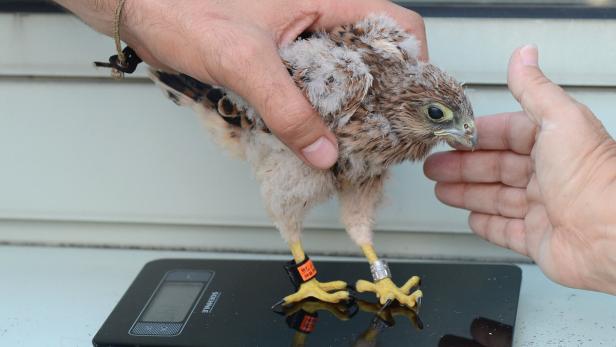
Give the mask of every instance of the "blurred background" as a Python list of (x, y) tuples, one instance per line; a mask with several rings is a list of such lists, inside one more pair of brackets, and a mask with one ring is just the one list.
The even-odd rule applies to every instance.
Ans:
[[(287, 253), (286, 246), (271, 226), (260, 201), (258, 187), (247, 164), (233, 159), (212, 142), (192, 111), (174, 106), (146, 77), (142, 70), (123, 81), (112, 81), (107, 70), (96, 70), (91, 63), (115, 55), (113, 40), (101, 35), (46, 1), (0, 1), (0, 243), (236, 251)], [(506, 89), (506, 69), (509, 56), (516, 47), (532, 42), (539, 46), (541, 64), (547, 74), (593, 110), (614, 136), (616, 129), (616, 1), (426, 1), (399, 2), (425, 15), (431, 60), (465, 83), (477, 116), (520, 109)], [(384, 255), (430, 259), (458, 259), (523, 260), (509, 252), (489, 245), (471, 234), (466, 223), (466, 213), (440, 204), (433, 195), (433, 184), (423, 176), (421, 164), (406, 164), (397, 167), (387, 187), (387, 197), (377, 218), (377, 247)], [(357, 254), (338, 220), (337, 202), (333, 201), (314, 210), (306, 223), (305, 244), (311, 254)]]

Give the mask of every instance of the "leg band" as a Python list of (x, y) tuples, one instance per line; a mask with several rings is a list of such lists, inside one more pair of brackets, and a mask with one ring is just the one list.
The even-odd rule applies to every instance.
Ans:
[(293, 260), (286, 263), (284, 267), (291, 281), (296, 289), (303, 283), (308, 281), (313, 278), (317, 275), (317, 271), (312, 261), (306, 254), (305, 259), (297, 265)]
[(386, 261), (380, 259), (370, 264), (370, 268), (373, 279), (375, 282), (385, 278), (389, 278), (391, 277), (391, 273)]

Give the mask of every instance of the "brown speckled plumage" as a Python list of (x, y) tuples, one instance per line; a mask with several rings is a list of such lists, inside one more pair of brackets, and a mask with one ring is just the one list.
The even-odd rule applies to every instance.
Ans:
[[(162, 86), (176, 103), (193, 105), (201, 114), (222, 143), (243, 155), (250, 161), (261, 184), (265, 205), (271, 217), (285, 239), (290, 242), (300, 239), (302, 218), (311, 207), (337, 193), (342, 205), (342, 220), (352, 238), (360, 245), (372, 242), (372, 219), (383, 189), (383, 182), (391, 166), (405, 160), (421, 160), (440, 141), (457, 142), (474, 137), (473, 112), (461, 85), (435, 66), (417, 60), (418, 42), (389, 18), (382, 16), (374, 16), (357, 23), (337, 28), (328, 33), (317, 33), (306, 39), (301, 39), (280, 50), (280, 54), (296, 84), (300, 87), (338, 139), (340, 152), (339, 160), (330, 171), (321, 171), (308, 167), (272, 135), (253, 108), (232, 92), (195, 81), (189, 77), (153, 71), (152, 78)], [(431, 110), (439, 119), (432, 118), (428, 110), (435, 107), (442, 112)]]

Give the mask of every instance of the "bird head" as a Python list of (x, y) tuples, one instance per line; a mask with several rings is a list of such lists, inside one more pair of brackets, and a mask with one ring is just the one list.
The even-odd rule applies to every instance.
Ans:
[(431, 147), (441, 141), (446, 141), (451, 147), (470, 149), (474, 149), (477, 143), (477, 134), (472, 107), (461, 84), (448, 74), (432, 64), (427, 63), (415, 62), (408, 70), (399, 75), (402, 80), (394, 82), (400, 87), (396, 88), (388, 102), (397, 107), (390, 119), (398, 133), (414, 141), (420, 141)]

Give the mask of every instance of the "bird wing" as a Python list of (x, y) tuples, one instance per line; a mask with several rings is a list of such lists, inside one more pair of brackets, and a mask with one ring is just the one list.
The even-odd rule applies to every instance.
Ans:
[(244, 129), (252, 129), (256, 127), (249, 116), (252, 109), (236, 102), (236, 96), (223, 88), (204, 83), (184, 74), (170, 73), (153, 69), (149, 69), (149, 76), (163, 91), (168, 98), (180, 106), (191, 106), (201, 117), (205, 126), (218, 144), (240, 158), (244, 158), (244, 144), (240, 141), (241, 133)]
[[(305, 94), (313, 106), (328, 124), (332, 127), (344, 126), (355, 112), (367, 94), (373, 79), (366, 64), (362, 60), (360, 54), (346, 47), (338, 47), (326, 36), (316, 35), (309, 39), (297, 41), (280, 51), (283, 61), (296, 84)], [(238, 96), (223, 88), (203, 83), (187, 75), (166, 72), (158, 70), (150, 70), (150, 77), (165, 93), (168, 98), (179, 105), (215, 111), (229, 126), (269, 132), (267, 126), (248, 104)]]
[(307, 39), (302, 39), (294, 42), (280, 50), (280, 54), (289, 72), (297, 85), (305, 94), (314, 107), (331, 127), (343, 126), (357, 109), (367, 94), (373, 79), (368, 67), (363, 61), (361, 56), (357, 51), (333, 42), (327, 33), (319, 33)]

